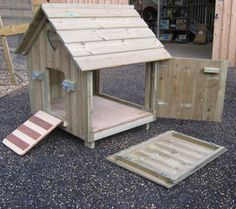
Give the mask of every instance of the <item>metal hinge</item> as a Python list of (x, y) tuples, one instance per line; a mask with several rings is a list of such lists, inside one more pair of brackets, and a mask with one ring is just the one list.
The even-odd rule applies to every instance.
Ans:
[(32, 80), (44, 80), (44, 72), (34, 70), (33, 72), (32, 70)]

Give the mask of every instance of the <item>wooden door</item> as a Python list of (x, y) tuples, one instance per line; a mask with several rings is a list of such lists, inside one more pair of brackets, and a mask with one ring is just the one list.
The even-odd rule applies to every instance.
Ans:
[(182, 119), (201, 120), (220, 122), (221, 120), (223, 110), (225, 89), (227, 70), (227, 61), (222, 61), (206, 60), (182, 58), (173, 58), (169, 60), (160, 62), (157, 83), (157, 100), (156, 104), (157, 112), (157, 117), (172, 118)]
[(216, 0), (215, 18), (214, 27), (213, 53), (212, 56), (213, 59), (226, 59), (228, 60), (230, 65), (232, 66), (236, 66), (236, 16), (235, 12), (236, 8), (236, 1), (234, 0)]

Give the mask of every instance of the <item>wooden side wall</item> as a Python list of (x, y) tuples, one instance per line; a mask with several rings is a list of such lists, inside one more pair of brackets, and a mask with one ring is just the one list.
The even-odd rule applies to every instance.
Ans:
[[(63, 72), (66, 79), (76, 82), (76, 91), (67, 93), (65, 93), (66, 106), (66, 117), (65, 119), (68, 124), (65, 129), (69, 132), (83, 139), (88, 141), (92, 139), (92, 107), (93, 109), (92, 100), (92, 72), (81, 72), (75, 65), (73, 60), (61, 43), (55, 51), (55, 53), (52, 49), (47, 39), (47, 30), (45, 25), (45, 27), (40, 34), (40, 35), (33, 46), (28, 55), (29, 72), (29, 76), (30, 83), (29, 88), (31, 104), (31, 108), (32, 114), (39, 110), (43, 110), (50, 113), (50, 96), (49, 77), (49, 73), (48, 68), (58, 70)], [(44, 78), (42, 81), (38, 80), (32, 80), (31, 78), (33, 70), (44, 72)]]
[(213, 51), (213, 59), (224, 59), (228, 60), (230, 65), (235, 66), (236, 66), (236, 12), (235, 14), (236, 8), (236, 1), (234, 0), (216, 0), (216, 9), (215, 28), (214, 32)]
[(33, 6), (34, 11), (36, 12), (39, 7), (41, 3), (49, 3), (47, 2), (52, 3), (73, 3), (90, 4), (128, 4), (129, 2), (129, 0), (32, 0)]

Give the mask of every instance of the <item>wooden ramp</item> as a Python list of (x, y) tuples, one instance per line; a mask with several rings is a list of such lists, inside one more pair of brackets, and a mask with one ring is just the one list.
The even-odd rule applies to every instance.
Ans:
[(19, 155), (23, 155), (25, 154), (38, 143), (53, 130), (63, 121), (49, 114), (42, 111), (38, 111), (25, 122), (3, 140), (3, 144), (4, 144), (15, 152)]

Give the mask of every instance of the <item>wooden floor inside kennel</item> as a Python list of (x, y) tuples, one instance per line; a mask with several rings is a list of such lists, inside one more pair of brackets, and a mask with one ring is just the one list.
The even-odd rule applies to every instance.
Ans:
[[(135, 127), (148, 123), (153, 121), (153, 113), (146, 111), (118, 102), (99, 96), (93, 96), (93, 131), (95, 140), (105, 137), (112, 134), (110, 133), (114, 132), (113, 134)], [(51, 108), (53, 114), (66, 118), (65, 105), (65, 100), (62, 98), (58, 99), (55, 99), (52, 101)], [(113, 129), (111, 130), (113, 131), (107, 132), (106, 131)], [(122, 126), (126, 126), (123, 129)]]

